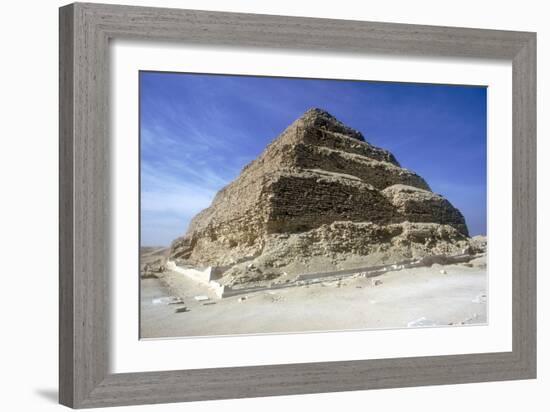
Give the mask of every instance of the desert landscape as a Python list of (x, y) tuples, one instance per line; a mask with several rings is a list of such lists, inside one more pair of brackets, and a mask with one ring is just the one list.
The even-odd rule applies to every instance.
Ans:
[(433, 192), (424, 178), (400, 165), (393, 153), (368, 143), (360, 132), (345, 125), (325, 110), (315, 108), (307, 111), (267, 146), (257, 158), (245, 166), (237, 178), (218, 192), (210, 205), (193, 218), (185, 234), (174, 241), (170, 247), (147, 247), (140, 250), (141, 302), (141, 338), (150, 338), (320, 331), (483, 324), (487, 321), (486, 237), (470, 236), (464, 215), (444, 197)]

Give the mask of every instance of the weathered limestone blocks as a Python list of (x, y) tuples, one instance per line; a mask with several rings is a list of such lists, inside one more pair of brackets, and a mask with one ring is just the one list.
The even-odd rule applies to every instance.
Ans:
[(264, 252), (253, 260), (234, 265), (225, 272), (222, 282), (232, 286), (257, 281), (274, 279), (284, 274), (299, 274), (317, 272), (326, 272), (375, 265), (393, 263), (430, 255), (459, 255), (470, 246), (470, 239), (451, 226), (434, 223), (416, 223), (406, 222), (383, 225), (367, 222), (336, 221), (306, 232), (267, 235)]
[(171, 250), (171, 259), (196, 266), (213, 266), (227, 268), (228, 284), (277, 277), (286, 264), (290, 272), (304, 270), (309, 259), (317, 259), (324, 265), (336, 264), (347, 259), (382, 260), (400, 256), (455, 251), (467, 244), (468, 231), (463, 215), (443, 197), (432, 192), (423, 178), (399, 165), (393, 154), (366, 142), (361, 133), (345, 125), (323, 110), (313, 108), (297, 120), (269, 145), (258, 158), (243, 168), (239, 177), (217, 193), (211, 205), (193, 218), (185, 236), (174, 241)]
[(384, 222), (390, 222), (393, 216), (393, 209), (391, 203), (383, 196), (379, 190), (357, 178), (347, 175), (338, 175), (320, 170), (289, 173), (281, 173), (265, 187), (270, 194), (268, 208), (270, 210), (266, 233), (303, 232), (337, 220)]
[(350, 153), (325, 147), (302, 144), (298, 144), (288, 150), (292, 157), (286, 162), (290, 167), (294, 166), (298, 168), (307, 169), (317, 169), (321, 164), (323, 170), (331, 172), (352, 175), (370, 184), (378, 189), (383, 189), (389, 186), (397, 184), (402, 184), (422, 188), (420, 189), (431, 190), (425, 180), (413, 172), (395, 165), (395, 164), (384, 161), (377, 160), (353, 153)]
[(403, 220), (414, 222), (430, 222), (442, 224), (447, 224), (454, 227), (461, 233), (468, 236), (468, 230), (463, 216), (459, 210), (452, 206), (450, 202), (441, 196), (429, 191), (414, 187), (399, 184), (385, 188), (382, 192), (391, 202)]

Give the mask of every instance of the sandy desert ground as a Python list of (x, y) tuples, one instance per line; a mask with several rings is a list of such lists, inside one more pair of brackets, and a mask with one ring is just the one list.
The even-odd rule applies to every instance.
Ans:
[[(373, 278), (353, 277), (296, 287), (255, 292), (250, 294), (217, 299), (207, 288), (174, 272), (165, 272), (162, 280), (151, 278), (141, 280), (141, 338), (149, 338), (302, 332), (382, 328), (398, 328), (469, 325), (486, 323), (487, 282), (485, 256), (474, 260), (468, 264), (460, 264), (406, 269), (387, 273)], [(144, 261), (163, 255), (161, 250), (150, 249)], [(207, 295), (209, 300), (197, 301), (195, 296)]]

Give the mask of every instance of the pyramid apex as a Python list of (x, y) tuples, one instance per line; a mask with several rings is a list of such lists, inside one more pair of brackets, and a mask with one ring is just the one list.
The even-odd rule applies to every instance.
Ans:
[(346, 125), (324, 109), (316, 107), (312, 107), (305, 112), (298, 120), (298, 122), (302, 122), (307, 126), (322, 128), (324, 128), (329, 131), (343, 134), (360, 141), (365, 141), (362, 133)]

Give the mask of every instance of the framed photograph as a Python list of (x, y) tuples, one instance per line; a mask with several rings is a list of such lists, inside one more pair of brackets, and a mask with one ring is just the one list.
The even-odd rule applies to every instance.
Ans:
[(297, 394), (534, 378), (536, 374), (536, 39), (535, 33), (76, 3), (60, 8), (60, 403), (77, 408)]

